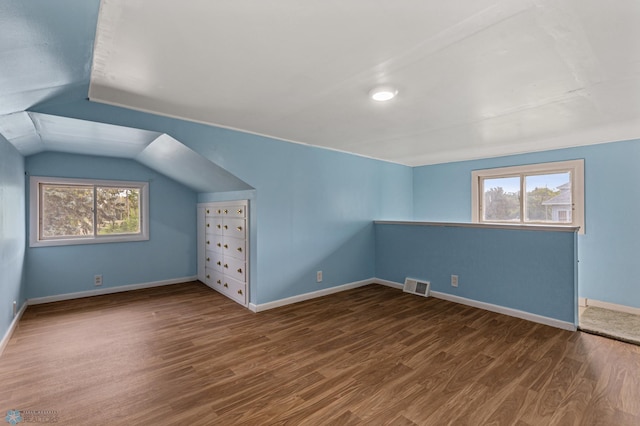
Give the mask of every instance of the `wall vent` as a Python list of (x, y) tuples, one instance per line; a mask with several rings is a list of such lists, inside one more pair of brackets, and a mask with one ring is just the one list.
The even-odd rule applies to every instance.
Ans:
[(429, 297), (430, 293), (430, 281), (421, 281), (411, 278), (406, 278), (404, 284), (403, 291), (409, 293), (419, 295), (425, 297)]

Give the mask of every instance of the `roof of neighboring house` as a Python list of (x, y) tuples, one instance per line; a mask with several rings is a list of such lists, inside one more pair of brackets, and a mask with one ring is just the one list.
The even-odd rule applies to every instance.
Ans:
[(546, 201), (542, 202), (542, 205), (571, 205), (571, 198), (570, 183), (568, 183), (561, 185), (556, 188), (560, 190), (560, 194)]

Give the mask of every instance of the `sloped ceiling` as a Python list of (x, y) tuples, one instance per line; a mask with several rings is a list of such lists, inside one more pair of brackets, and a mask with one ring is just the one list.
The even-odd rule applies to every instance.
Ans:
[[(103, 0), (98, 23), (90, 90), (92, 100), (228, 127), (411, 165), (418, 165), (579, 145), (640, 137), (640, 3), (636, 0), (451, 0), (370, 0), (301, 2), (297, 0), (195, 1)], [(380, 83), (395, 86), (400, 94), (386, 105), (368, 99), (369, 90)]]
[(139, 129), (30, 112), (23, 112), (0, 116), (0, 133), (17, 148), (22, 155), (26, 156), (48, 151), (115, 157), (133, 159), (185, 185), (198, 192), (220, 192), (248, 190), (252, 187), (228, 172), (166, 134)]

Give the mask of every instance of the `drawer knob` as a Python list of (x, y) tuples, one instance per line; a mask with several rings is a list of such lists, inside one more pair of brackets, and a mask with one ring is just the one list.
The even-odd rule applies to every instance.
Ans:
[(206, 213), (209, 214), (210, 212), (209, 208), (208, 210), (207, 208)]
[(242, 252), (242, 248), (240, 247), (238, 247), (237, 250), (238, 252)]
[(225, 249), (228, 249), (228, 245), (226, 243), (224, 246)]
[(206, 227), (209, 228), (210, 226), (209, 222), (208, 224), (207, 222)]
[(228, 268), (228, 264), (224, 264), (224, 268)]
[(226, 283), (225, 282), (224, 287), (228, 288), (228, 284)]
[(206, 244), (209, 245), (210, 243), (210, 241), (207, 241)]
[(224, 228), (225, 230), (229, 228), (228, 227), (227, 225), (224, 225)]
[(224, 213), (227, 214), (228, 212), (227, 208), (226, 210), (225, 208)]
[(242, 214), (242, 209), (238, 209), (237, 212), (238, 214)]
[(238, 231), (242, 231), (242, 227), (240, 226), (238, 226), (237, 229)]
[(221, 243), (217, 243), (217, 246), (220, 247), (221, 247)]
[(221, 266), (221, 262), (219, 260), (217, 263), (218, 266)]
[(238, 273), (242, 273), (242, 269), (240, 267), (237, 271)]
[(210, 261), (210, 257), (207, 257), (206, 261), (207, 260), (208, 263)]
[(217, 284), (221, 284), (221, 280), (219, 278), (217, 281)]
[(209, 279), (210, 279), (210, 275), (208, 274), (205, 276)]
[(239, 295), (243, 295), (242, 289), (241, 291), (240, 289), (237, 291)]

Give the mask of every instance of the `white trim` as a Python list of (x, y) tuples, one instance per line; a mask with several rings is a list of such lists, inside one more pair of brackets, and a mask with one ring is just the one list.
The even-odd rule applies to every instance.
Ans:
[[(31, 176), (29, 187), (29, 247), (41, 247), (107, 243), (145, 241), (150, 240), (149, 233), (149, 182), (135, 181), (104, 180), (87, 178), (66, 178), (35, 176)], [(40, 184), (47, 184), (62, 185), (67, 184), (74, 185), (119, 187), (126, 188), (137, 188), (140, 192), (140, 232), (136, 234), (127, 234), (103, 236), (73, 237), (66, 239), (41, 239), (39, 222), (40, 216)]]
[(627, 313), (631, 314), (640, 315), (640, 308), (633, 307), (606, 302), (590, 299), (585, 298), (584, 300), (585, 304), (580, 306), (592, 307), (596, 307), (615, 311)]
[(431, 291), (431, 296), (441, 299), (498, 313), (550, 326), (570, 331), (577, 331), (577, 327), (574, 323), (559, 320), (515, 309), (478, 301), (445, 293)]
[[(432, 297), (474, 307), (514, 317), (523, 319), (542, 324), (570, 331), (577, 331), (576, 325), (572, 323), (555, 319), (519, 310), (470, 299), (445, 293), (435, 291), (431, 291), (430, 294)], [(395, 282), (377, 279), (372, 279), (373, 283), (381, 284), (400, 289), (402, 289), (403, 285)]]
[(259, 312), (284, 306), (336, 293), (360, 287), (371, 284), (377, 283), (381, 280), (371, 279), (359, 281), (350, 283), (303, 294), (256, 305), (257, 304), (249, 303), (249, 309), (254, 312)]
[(81, 298), (116, 293), (148, 288), (157, 287), (193, 281), (197, 281), (197, 276), (190, 276), (188, 277), (178, 278), (144, 283), (104, 288), (86, 291), (62, 294), (29, 299), (27, 301), (29, 305), (33, 305)]
[(385, 280), (374, 278), (373, 281), (374, 283), (383, 285), (385, 286), (403, 290), (404, 286), (403, 284)]
[(8, 329), (0, 342), (0, 358), (2, 355), (4, 350), (8, 344), (14, 332), (17, 327), (20, 320), (28, 305), (28, 301), (25, 301), (20, 309), (16, 314), (11, 323)]

